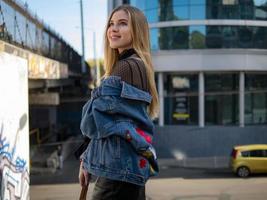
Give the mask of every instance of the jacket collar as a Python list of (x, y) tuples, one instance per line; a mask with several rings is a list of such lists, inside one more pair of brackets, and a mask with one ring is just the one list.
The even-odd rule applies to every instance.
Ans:
[(135, 100), (137, 100), (144, 101), (150, 104), (152, 99), (151, 95), (149, 93), (139, 89), (131, 85), (126, 83), (127, 82), (122, 81), (122, 84), (121, 97), (130, 99)]
[[(152, 100), (152, 96), (147, 92), (137, 88), (121, 80), (121, 77), (117, 76), (110, 76), (102, 80), (100, 87), (103, 86), (107, 86), (111, 88), (119, 88), (120, 90), (120, 94), (117, 95), (119, 95), (123, 98), (127, 98), (127, 99), (143, 101), (148, 103), (149, 104), (150, 104)], [(102, 90), (102, 95), (105, 95), (105, 92), (103, 92), (107, 90)]]

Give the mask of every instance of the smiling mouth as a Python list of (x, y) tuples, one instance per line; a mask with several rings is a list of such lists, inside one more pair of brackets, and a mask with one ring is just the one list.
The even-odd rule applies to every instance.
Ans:
[(122, 37), (120, 36), (111, 36), (110, 39), (115, 40), (120, 39)]

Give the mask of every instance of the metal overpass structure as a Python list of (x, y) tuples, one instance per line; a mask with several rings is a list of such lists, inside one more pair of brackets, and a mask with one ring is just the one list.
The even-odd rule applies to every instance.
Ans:
[[(0, 51), (26, 59), (28, 64), (29, 105), (30, 117), (30, 129), (40, 129), (41, 136), (47, 137), (46, 134), (50, 132), (58, 124), (64, 125), (65, 121), (61, 123), (60, 115), (66, 120), (66, 108), (83, 102), (87, 89), (87, 84), (91, 77), (88, 64), (86, 63), (87, 73), (82, 73), (81, 55), (69, 44), (61, 37), (59, 33), (52, 29), (31, 10), (28, 5), (19, 0), (0, 0)], [(62, 105), (68, 101), (69, 105)], [(46, 133), (41, 132), (44, 129)]]

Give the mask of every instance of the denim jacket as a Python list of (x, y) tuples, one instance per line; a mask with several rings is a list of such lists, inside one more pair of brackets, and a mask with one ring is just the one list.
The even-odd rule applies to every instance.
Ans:
[(157, 174), (158, 168), (155, 151), (152, 145), (152, 138), (154, 131), (154, 126), (147, 112), (147, 107), (151, 102), (152, 98), (150, 94), (122, 81), (120, 77), (116, 76), (110, 76), (102, 81), (99, 87), (95, 88), (91, 94), (91, 99), (83, 106), (81, 123), (80, 127), (83, 134), (91, 139), (91, 141), (82, 156), (84, 160), (84, 168), (94, 175), (108, 178), (114, 180), (124, 181), (139, 185), (144, 185), (149, 177)]

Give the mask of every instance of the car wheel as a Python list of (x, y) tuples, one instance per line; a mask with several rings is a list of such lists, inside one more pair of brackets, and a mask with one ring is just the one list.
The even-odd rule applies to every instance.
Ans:
[(250, 171), (248, 167), (242, 166), (238, 168), (237, 171), (237, 175), (240, 177), (248, 177), (250, 173)]

